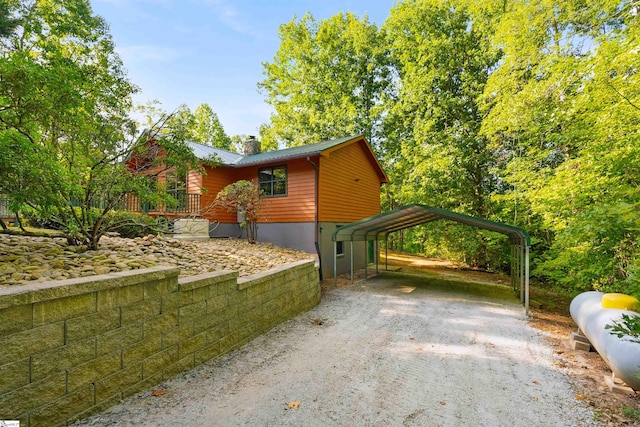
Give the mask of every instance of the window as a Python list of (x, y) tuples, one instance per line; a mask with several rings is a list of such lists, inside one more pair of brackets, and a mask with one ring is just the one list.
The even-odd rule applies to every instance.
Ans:
[(177, 200), (178, 204), (175, 209), (178, 210), (182, 210), (186, 209), (187, 195), (187, 175), (186, 171), (181, 172), (171, 171), (166, 173), (166, 192), (170, 195)]
[[(344, 255), (344, 241), (337, 241), (336, 244), (336, 254), (337, 256)], [(336, 225), (336, 229), (342, 226), (343, 225)]]
[[(158, 176), (156, 175), (150, 175), (149, 178), (148, 192), (151, 194), (157, 194), (158, 190)], [(158, 207), (156, 203), (148, 202), (143, 207), (143, 211), (145, 212), (152, 211), (156, 211)]]
[(278, 166), (274, 167), (262, 168), (258, 170), (259, 186), (262, 196), (267, 197), (286, 196), (287, 192), (287, 171), (286, 166)]

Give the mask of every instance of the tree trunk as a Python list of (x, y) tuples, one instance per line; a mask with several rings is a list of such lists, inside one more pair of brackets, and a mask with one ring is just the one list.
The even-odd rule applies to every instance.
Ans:
[(16, 220), (18, 223), (20, 230), (26, 233), (27, 232), (23, 225), (22, 221), (18, 213), (16, 211), (15, 216)]

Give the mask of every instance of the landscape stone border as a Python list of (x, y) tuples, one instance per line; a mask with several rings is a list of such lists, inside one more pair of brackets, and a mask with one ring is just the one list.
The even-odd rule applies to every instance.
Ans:
[(321, 299), (317, 265), (306, 259), (240, 278), (237, 271), (221, 271), (179, 278), (180, 268), (160, 267), (5, 288), (0, 290), (0, 419), (20, 419), (22, 427), (63, 426), (113, 406), (124, 398), (160, 383), (205, 361), (237, 348), (279, 324), (317, 305)]

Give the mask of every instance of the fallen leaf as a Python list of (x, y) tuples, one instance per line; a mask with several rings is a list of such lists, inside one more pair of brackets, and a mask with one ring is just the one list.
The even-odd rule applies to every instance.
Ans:
[(446, 403), (447, 402), (443, 401), (438, 402), (441, 404), (439, 405), (446, 405)]
[(151, 393), (152, 396), (160, 396), (164, 395), (165, 392), (162, 390), (156, 390)]
[(299, 407), (301, 403), (301, 401), (292, 401), (287, 404), (289, 409), (292, 409), (297, 410)]
[(540, 383), (537, 381), (533, 381), (533, 384), (539, 385)]
[(576, 393), (575, 398), (579, 400), (584, 400), (585, 398), (585, 397), (579, 394), (577, 394)]

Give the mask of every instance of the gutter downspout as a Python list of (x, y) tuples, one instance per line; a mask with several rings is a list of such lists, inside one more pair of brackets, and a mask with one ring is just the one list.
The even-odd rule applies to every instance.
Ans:
[(316, 250), (318, 256), (319, 266), (319, 280), (322, 281), (323, 279), (322, 264), (322, 258), (319, 243), (319, 233), (318, 210), (318, 191), (319, 169), (318, 165), (313, 162), (309, 156), (305, 159), (314, 167), (315, 173), (315, 185), (314, 189), (315, 193), (315, 202), (314, 235), (314, 242)]

